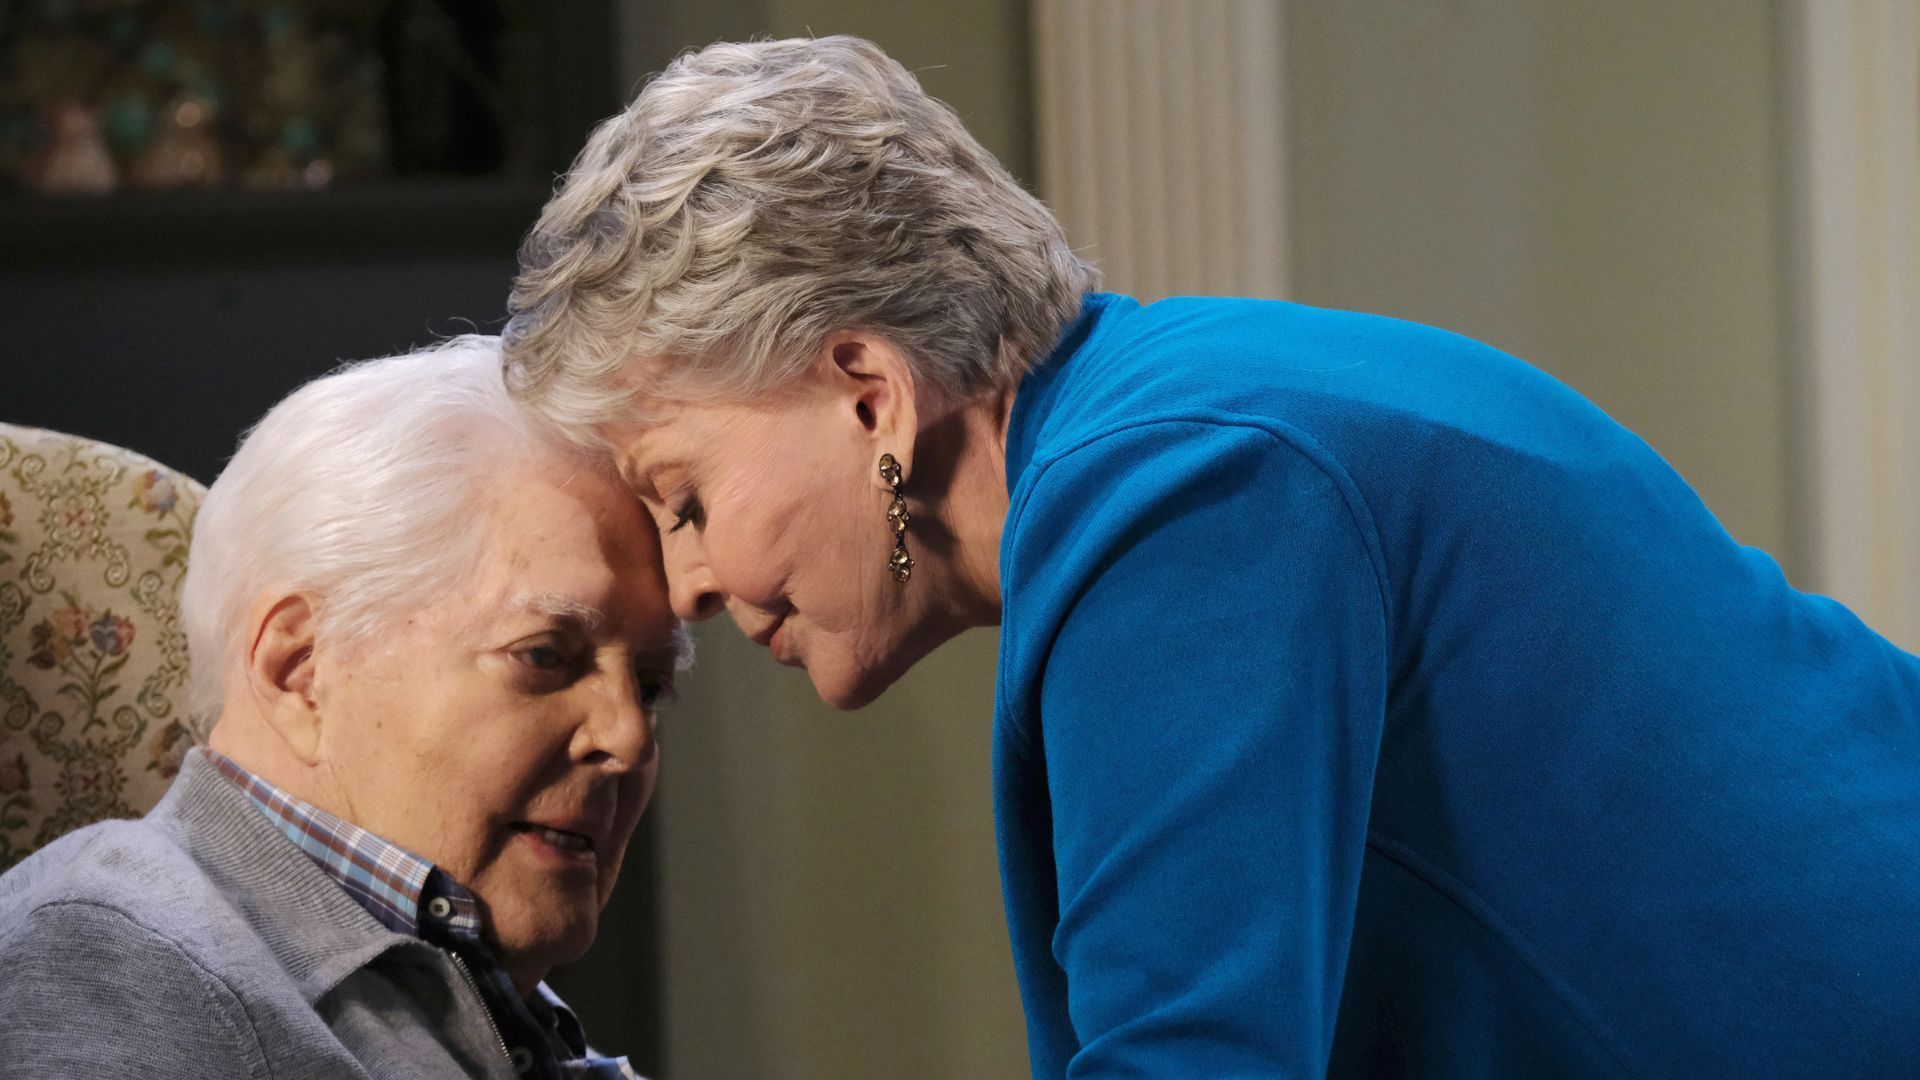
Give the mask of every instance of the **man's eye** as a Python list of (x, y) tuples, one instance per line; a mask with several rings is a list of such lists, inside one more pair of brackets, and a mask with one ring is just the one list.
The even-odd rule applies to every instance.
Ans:
[(640, 672), (637, 676), (640, 700), (642, 705), (650, 708), (664, 701), (673, 699), (674, 693), (674, 684), (671, 677), (654, 672)]
[(688, 524), (694, 524), (697, 528), (700, 523), (702, 508), (697, 498), (688, 497), (674, 513), (674, 523), (667, 532), (676, 532)]
[(567, 666), (569, 659), (568, 655), (558, 647), (550, 645), (532, 645), (516, 651), (515, 656), (522, 663), (535, 670), (544, 672), (562, 670)]

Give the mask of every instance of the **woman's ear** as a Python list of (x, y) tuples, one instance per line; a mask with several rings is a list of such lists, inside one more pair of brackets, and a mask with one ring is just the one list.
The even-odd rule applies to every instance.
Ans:
[(253, 633), (245, 667), (246, 683), (261, 718), (278, 734), (294, 757), (306, 765), (314, 765), (319, 759), (321, 716), (314, 690), (315, 646), (313, 605), (305, 594), (291, 594), (262, 600), (253, 611)]
[(837, 405), (868, 443), (874, 465), (868, 472), (871, 484), (888, 491), (890, 486), (880, 473), (878, 463), (882, 454), (892, 454), (904, 475), (911, 475), (914, 447), (918, 434), (917, 389), (911, 368), (899, 348), (885, 339), (863, 331), (843, 331), (829, 337), (824, 347), (826, 374), (836, 394)]

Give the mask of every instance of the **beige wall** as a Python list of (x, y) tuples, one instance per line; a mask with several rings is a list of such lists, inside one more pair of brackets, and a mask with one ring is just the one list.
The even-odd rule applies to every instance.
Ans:
[(1617, 0), (1606, 4), (1479, 0), (1408, 4), (1391, 0), (1316, 0), (1288, 5), (1288, 83), (1294, 244), (1289, 265), (1297, 299), (1380, 311), (1443, 325), (1502, 346), (1558, 375), (1647, 439), (1691, 481), (1735, 536), (1791, 560), (1798, 543), (1790, 524), (1788, 386), (1783, 305), (1781, 156), (1777, 145), (1780, 92), (1773, 7), (1750, 0)]
[(713, 622), (702, 627), (700, 667), (666, 726), (660, 800), (668, 1080), (738, 1077), (853, 1078), (1018, 1076), (1024, 1069), (1024, 1035), (1001, 915), (988, 786), (988, 758), (995, 637), (981, 633), (954, 642), (868, 710), (841, 714), (817, 704), (803, 675), (774, 667), (730, 626)]
[(1023, 0), (648, 0), (627, 0), (622, 56), (633, 85), (682, 51), (716, 41), (763, 37), (822, 36), (843, 32), (874, 40), (914, 73), (930, 93), (955, 107), (974, 134), (1017, 176), (1031, 176), (1031, 75), (1027, 59), (1027, 4)]

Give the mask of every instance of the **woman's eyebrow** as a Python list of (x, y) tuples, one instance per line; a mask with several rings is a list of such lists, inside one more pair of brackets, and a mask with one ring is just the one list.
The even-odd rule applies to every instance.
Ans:
[(657, 448), (647, 454), (644, 468), (638, 464), (640, 456), (632, 453), (618, 453), (615, 463), (616, 471), (626, 487), (638, 497), (658, 496), (662, 478), (673, 479), (686, 468), (683, 459), (673, 452), (660, 453)]
[(619, 477), (628, 491), (637, 497), (641, 495), (644, 479), (638, 469), (633, 467), (631, 458), (623, 456), (617, 462), (616, 466)]

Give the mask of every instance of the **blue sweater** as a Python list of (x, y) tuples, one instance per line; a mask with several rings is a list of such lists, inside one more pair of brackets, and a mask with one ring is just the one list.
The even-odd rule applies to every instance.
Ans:
[(1007, 448), (1011, 505), (1001, 552), (1004, 609), (994, 748), (996, 819), (1013, 948), (1037, 1078), (1920, 1076), (1920, 665), (1831, 601), (1793, 591), (1769, 556), (1733, 541), (1689, 488), (1647, 445), (1548, 375), (1483, 345), (1411, 323), (1264, 301), (1178, 299), (1151, 305), (1095, 294), (1054, 355), (1019, 388)]

